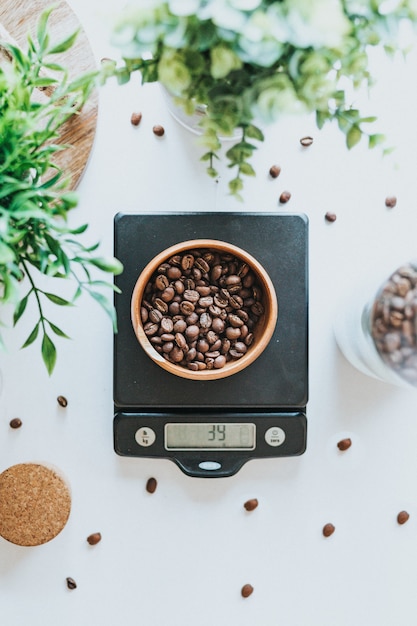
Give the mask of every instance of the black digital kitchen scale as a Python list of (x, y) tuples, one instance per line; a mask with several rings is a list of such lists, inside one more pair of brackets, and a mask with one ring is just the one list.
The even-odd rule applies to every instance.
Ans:
[[(306, 447), (306, 408), (308, 392), (308, 219), (302, 214), (252, 212), (248, 213), (191, 213), (117, 214), (114, 221), (115, 255), (124, 265), (124, 272), (114, 280), (121, 291), (115, 298), (119, 329), (114, 342), (114, 449), (122, 456), (171, 459), (187, 475), (199, 477), (222, 477), (234, 475), (246, 461), (258, 458), (302, 455)], [(154, 363), (138, 343), (131, 323), (130, 310), (132, 292), (138, 276), (153, 257), (172, 245), (192, 239), (215, 239), (233, 244), (247, 251), (263, 265), (274, 284), (278, 301), (278, 319), (274, 333), (266, 349), (252, 364), (234, 375), (216, 380), (196, 381), (174, 375)]]

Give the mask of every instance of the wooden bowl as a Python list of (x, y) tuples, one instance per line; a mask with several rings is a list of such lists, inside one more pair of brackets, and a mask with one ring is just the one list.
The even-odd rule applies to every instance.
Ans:
[[(260, 263), (250, 254), (234, 245), (221, 241), (209, 239), (197, 239), (182, 242), (165, 249), (151, 260), (141, 273), (134, 287), (131, 302), (131, 318), (135, 334), (140, 344), (147, 354), (154, 362), (167, 371), (183, 378), (203, 381), (223, 378), (235, 374), (248, 366), (255, 361), (267, 346), (273, 334), (276, 324), (278, 313), (278, 306), (276, 294), (273, 284), (267, 273)], [(194, 371), (165, 359), (154, 347), (145, 333), (141, 317), (141, 307), (146, 287), (160, 265), (175, 255), (202, 248), (231, 254), (249, 265), (256, 277), (263, 294), (262, 301), (264, 311), (253, 329), (254, 340), (242, 357), (228, 361), (224, 366), (218, 369), (205, 369)]]

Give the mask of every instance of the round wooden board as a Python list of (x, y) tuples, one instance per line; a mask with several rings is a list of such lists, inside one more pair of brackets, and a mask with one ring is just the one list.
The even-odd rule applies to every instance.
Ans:
[[(98, 94), (94, 92), (79, 114), (72, 117), (62, 128), (61, 136), (57, 143), (69, 145), (68, 148), (56, 154), (55, 161), (63, 170), (65, 175), (71, 178), (70, 188), (74, 189), (79, 182), (87, 163), (93, 143), (96, 129), (98, 101)], [(58, 43), (78, 29), (80, 31), (75, 44), (69, 51), (56, 56), (56, 60), (67, 68), (71, 77), (96, 69), (97, 65), (85, 33), (81, 27), (78, 18), (65, 1), (58, 0), (49, 18), (49, 25), (52, 42)], [(50, 0), (0, 0), (0, 22), (23, 50), (27, 50), (27, 38), (28, 32), (34, 34), (40, 14), (52, 4)]]

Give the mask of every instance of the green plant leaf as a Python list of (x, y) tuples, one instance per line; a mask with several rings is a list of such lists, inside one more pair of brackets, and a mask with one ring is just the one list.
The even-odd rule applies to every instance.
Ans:
[(51, 375), (55, 366), (56, 362), (57, 353), (56, 352), (56, 348), (54, 344), (45, 331), (43, 338), (41, 349), (42, 357), (46, 367), (49, 375)]
[(96, 300), (105, 311), (108, 315), (112, 321), (113, 328), (114, 332), (117, 332), (117, 322), (115, 308), (104, 295), (99, 292), (89, 290), (89, 294)]
[(48, 323), (52, 331), (57, 335), (64, 338), (70, 339), (70, 337), (63, 331), (57, 326), (48, 320)]
[(90, 259), (90, 263), (102, 270), (106, 272), (110, 272), (116, 275), (121, 274), (123, 270), (123, 266), (121, 262), (114, 258), (97, 257)]
[(16, 308), (14, 312), (13, 319), (13, 325), (15, 326), (16, 324), (23, 314), (25, 310), (27, 305), (28, 299), (32, 291), (31, 289), (26, 295), (25, 297), (21, 299)]
[(55, 294), (54, 294), (47, 292), (43, 292), (46, 297), (55, 304), (59, 305), (60, 306), (72, 306), (71, 302)]
[(25, 348), (32, 344), (36, 339), (38, 335), (40, 322), (39, 321), (31, 332), (21, 348)]
[(250, 138), (255, 139), (259, 141), (264, 141), (264, 135), (261, 130), (257, 127), (253, 125), (250, 125), (245, 128), (245, 135)]
[(61, 42), (57, 44), (51, 48), (49, 48), (47, 52), (52, 55), (60, 53), (65, 52), (71, 48), (74, 44), (79, 34), (80, 30), (78, 28), (77, 30)]
[(353, 147), (358, 144), (362, 137), (362, 133), (360, 129), (357, 125), (353, 125), (349, 130), (346, 136), (346, 144), (349, 150)]
[(239, 168), (241, 173), (248, 176), (256, 176), (256, 173), (254, 169), (249, 163), (245, 162), (246, 163), (242, 163)]

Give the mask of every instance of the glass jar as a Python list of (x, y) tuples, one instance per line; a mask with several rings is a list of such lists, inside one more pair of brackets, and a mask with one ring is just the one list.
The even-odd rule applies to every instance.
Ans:
[(402, 386), (417, 388), (417, 262), (407, 262), (398, 267), (379, 287), (373, 297), (364, 302), (361, 298), (353, 297), (351, 302), (347, 304), (335, 323), (335, 334), (338, 345), (345, 356), (357, 369), (373, 377)]

